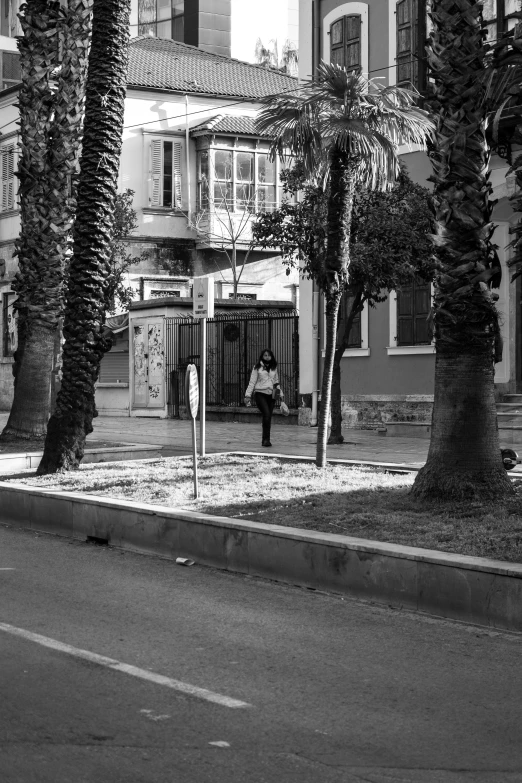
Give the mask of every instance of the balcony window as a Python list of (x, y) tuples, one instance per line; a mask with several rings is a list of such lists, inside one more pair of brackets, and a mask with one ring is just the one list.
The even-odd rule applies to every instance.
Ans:
[[(198, 211), (203, 211), (209, 208), (234, 212), (257, 212), (273, 210), (277, 204), (277, 185), (280, 163), (270, 160), (268, 143), (249, 139), (217, 137), (208, 141), (209, 147), (199, 150), (197, 167), (198, 175)], [(208, 202), (212, 193), (212, 205)]]

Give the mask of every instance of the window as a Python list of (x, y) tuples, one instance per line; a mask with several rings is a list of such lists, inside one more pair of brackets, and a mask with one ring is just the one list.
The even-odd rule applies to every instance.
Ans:
[(161, 38), (184, 42), (184, 4), (183, 0), (139, 0), (138, 7), (138, 35), (154, 35)]
[(418, 85), (418, 67), (419, 61), (418, 52), (419, 48), (418, 43), (418, 0), (401, 0), (396, 7), (397, 54), (396, 58), (397, 66), (397, 86), (409, 87)]
[(273, 210), (277, 203), (277, 182), (280, 163), (270, 159), (268, 143), (249, 139), (217, 137), (207, 147), (198, 151), (197, 167), (198, 177), (198, 211), (204, 211), (210, 208), (239, 212), (248, 211), (253, 212)]
[(10, 292), (3, 294), (2, 303), (2, 316), (3, 336), (2, 345), (4, 357), (12, 357), (17, 348), (17, 315), (14, 309), (14, 303), (16, 299), (16, 294)]
[(432, 341), (432, 331), (428, 319), (431, 307), (431, 287), (430, 283), (416, 277), (410, 286), (403, 286), (397, 293), (397, 346), (407, 346), (430, 345)]
[(23, 0), (0, 0), (0, 35), (12, 38), (22, 34), (21, 27), (18, 17), (18, 13), (22, 4)]
[(336, 64), (345, 68), (349, 71), (361, 70), (361, 16), (358, 14), (352, 14), (343, 17), (335, 21), (330, 27), (330, 57), (331, 63)]
[(1, 196), (0, 211), (3, 212), (13, 210), (15, 206), (15, 157), (16, 153), (15, 148), (15, 144), (11, 143), (0, 147), (0, 176), (2, 188)]
[(504, 33), (516, 27), (518, 21), (516, 17), (509, 16), (519, 10), (519, 0), (484, 0), (483, 9), (483, 18), (486, 23), (487, 37), (487, 41), (494, 41)]
[[(351, 328), (349, 334), (347, 349), (361, 348), (362, 344), (361, 323), (361, 311), (355, 317)], [(353, 296), (346, 293), (343, 297), (344, 301), (342, 302), (339, 314), (339, 330), (344, 327), (344, 318), (349, 314), (354, 298)]]
[(181, 209), (182, 205), (181, 180), (181, 163), (182, 143), (158, 139), (152, 139), (151, 144), (151, 190), (150, 203), (152, 207), (163, 207), (171, 209)]
[(0, 54), (0, 76), (1, 82), (0, 89), (5, 89), (21, 82), (20, 57), (18, 53), (1, 51)]

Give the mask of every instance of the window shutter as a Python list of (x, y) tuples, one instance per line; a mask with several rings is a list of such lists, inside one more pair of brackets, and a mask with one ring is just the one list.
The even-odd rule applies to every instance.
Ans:
[(161, 206), (162, 175), (163, 163), (163, 141), (154, 138), (151, 142), (151, 206)]
[(173, 207), (177, 209), (182, 209), (182, 199), (181, 176), (181, 165), (182, 147), (181, 143), (173, 143), (173, 176), (174, 180), (173, 195)]
[(124, 352), (108, 351), (103, 357), (100, 364), (99, 379), (99, 383), (129, 383), (129, 352)]
[(413, 291), (413, 285), (409, 286), (403, 286), (400, 291), (397, 291), (397, 343), (399, 346), (404, 345), (414, 345), (413, 314), (413, 304), (414, 300)]
[(345, 53), (344, 51), (345, 35), (344, 17), (335, 21), (330, 27), (330, 63), (345, 67)]
[(407, 87), (413, 86), (418, 87), (418, 24), (418, 0), (401, 0), (396, 7), (396, 31), (397, 53), (396, 57), (397, 67), (397, 85)]
[(15, 150), (14, 145), (9, 145), (1, 148), (1, 166), (2, 196), (2, 212), (14, 209), (14, 162)]
[(413, 280), (411, 286), (403, 286), (397, 293), (397, 345), (429, 345), (433, 339), (430, 325), (428, 321), (431, 305), (431, 287), (429, 283), (417, 278)]
[(361, 68), (361, 15), (351, 15), (345, 17), (345, 68), (349, 71)]
[[(352, 323), (348, 338), (348, 349), (355, 348), (360, 348), (362, 344), (361, 327), (361, 311), (355, 317)], [(345, 330), (344, 323), (351, 309), (354, 297), (346, 292), (344, 295), (344, 301), (339, 311), (339, 329)]]
[(423, 281), (418, 281), (415, 285), (414, 307), (415, 309), (415, 344), (430, 344), (432, 339), (431, 329), (428, 320), (431, 303), (431, 291), (430, 284)]
[(344, 67), (349, 71), (361, 68), (361, 15), (349, 15), (335, 21), (330, 28), (330, 59), (331, 63)]

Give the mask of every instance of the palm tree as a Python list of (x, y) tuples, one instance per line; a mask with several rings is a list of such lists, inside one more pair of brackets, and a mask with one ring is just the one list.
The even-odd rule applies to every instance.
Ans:
[(18, 346), (15, 364), (15, 394), (8, 422), (2, 434), (2, 440), (44, 438), (50, 413), (51, 391), (51, 376), (56, 349), (59, 344), (59, 327), (63, 306), (63, 284), (69, 253), (71, 227), (75, 216), (76, 171), (81, 145), (81, 131), (92, 0), (68, 0), (67, 9), (62, 9), (59, 3), (42, 0), (28, 0), (21, 22), (24, 35), (18, 40), (21, 57), (22, 81), (19, 96), (21, 135), (20, 183), (21, 231), (17, 244), (19, 271), (13, 286), (18, 296), (15, 306), (18, 312)]
[(433, 30), (428, 53), (434, 84), (433, 110), (437, 115), (433, 162), (435, 241), (439, 248), (440, 272), (436, 275), (433, 311), (436, 352), (434, 408), (432, 434), (427, 462), (416, 478), (412, 493), (417, 497), (459, 499), (474, 498), (500, 498), (514, 491), (501, 462), (494, 393), (494, 342), (499, 330), (498, 313), (491, 287), (500, 283), (499, 263), (491, 238), (495, 227), (491, 222), (490, 186), (488, 182), (489, 150), (486, 138), (486, 125), (489, 96), (484, 76), (487, 60), (481, 27), (482, 4), (474, 0), (435, 0), (432, 9)]
[(89, 59), (86, 93), (84, 134), (80, 168), (77, 215), (73, 233), (74, 249), (70, 264), (64, 321), (63, 376), (55, 410), (49, 422), (43, 458), (39, 468), (39, 473), (50, 473), (78, 467), (84, 452), (85, 437), (92, 431), (92, 421), (95, 414), (95, 387), (101, 359), (108, 346), (103, 330), (104, 315), (109, 304), (106, 300), (107, 284), (111, 272), (109, 260), (117, 190), (117, 181), (122, 141), (127, 69), (130, 5), (130, 0), (94, 0), (92, 42)]
[(269, 131), (274, 140), (272, 152), (283, 158), (290, 153), (302, 160), (306, 170), (312, 178), (320, 172), (328, 182), (327, 213), (327, 244), (324, 258), (320, 260), (317, 281), (325, 296), (326, 322), (326, 340), (317, 444), (316, 463), (319, 468), (326, 465), (327, 430), (329, 418), (334, 354), (340, 301), (348, 282), (350, 254), (351, 218), (356, 184), (373, 189), (385, 190), (391, 187), (399, 173), (398, 144), (425, 144), (432, 130), (432, 123), (426, 112), (416, 107), (414, 94), (407, 90), (395, 87), (381, 87), (373, 80), (368, 80), (339, 66), (322, 63), (318, 69), (317, 80), (294, 96), (278, 96), (265, 99), (266, 106), (261, 112), (257, 123), (260, 131)]

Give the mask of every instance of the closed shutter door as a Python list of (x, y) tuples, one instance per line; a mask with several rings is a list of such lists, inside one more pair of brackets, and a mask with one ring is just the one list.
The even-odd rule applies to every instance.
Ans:
[(129, 356), (128, 352), (108, 352), (103, 357), (100, 366), (99, 383), (129, 383)]
[(151, 142), (151, 206), (162, 206), (162, 180), (163, 158), (163, 141), (154, 138)]

